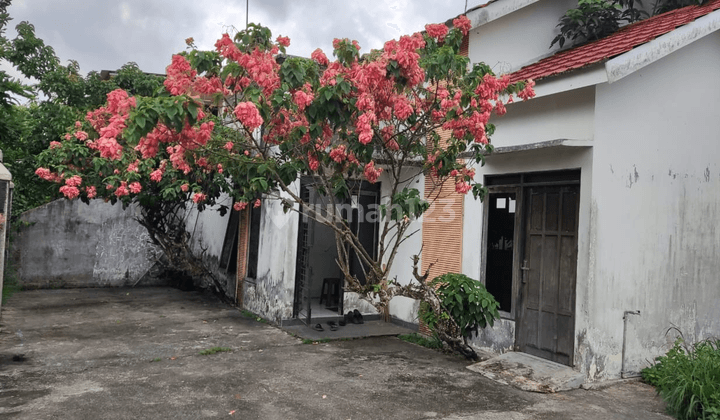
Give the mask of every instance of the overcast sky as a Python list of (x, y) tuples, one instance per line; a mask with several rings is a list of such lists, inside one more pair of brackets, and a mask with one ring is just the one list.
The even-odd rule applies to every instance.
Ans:
[[(34, 25), (38, 36), (55, 49), (56, 53), (65, 64), (68, 59), (78, 60), (83, 74), (93, 70), (113, 70), (130, 61), (135, 61), (144, 72), (163, 73), (173, 54), (185, 49), (184, 38), (193, 37), (200, 49), (212, 49), (215, 41), (231, 26), (244, 29), (246, 17), (246, 0), (118, 0), (14, 0), (8, 11), (12, 19), (5, 35), (12, 39), (16, 36), (15, 25), (26, 20)], [(369, 0), (353, 1), (329, 0), (249, 0), (249, 20), (270, 27), (274, 37), (281, 35), (290, 37), (289, 54), (307, 56), (316, 48), (321, 48), (331, 57), (333, 38), (348, 38), (357, 40), (365, 53), (371, 48), (380, 48), (386, 40), (397, 38), (423, 29), (425, 24), (443, 22), (464, 12), (466, 0)], [(487, 0), (467, 0), (468, 9), (483, 3)]]

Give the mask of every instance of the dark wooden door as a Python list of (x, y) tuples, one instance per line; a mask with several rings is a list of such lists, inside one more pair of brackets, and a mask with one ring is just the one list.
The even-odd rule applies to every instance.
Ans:
[(545, 187), (526, 187), (525, 192), (525, 245), (522, 263), (522, 279), (517, 337), (519, 350), (534, 355), (563, 364), (573, 366), (577, 250), (578, 213), (579, 201), (579, 186), (547, 186)]

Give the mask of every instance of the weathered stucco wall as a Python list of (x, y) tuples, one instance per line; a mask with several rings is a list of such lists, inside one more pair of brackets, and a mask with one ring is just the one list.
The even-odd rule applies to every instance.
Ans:
[(292, 318), (294, 296), (297, 247), (298, 215), (295, 211), (284, 212), (281, 203), (277, 200), (268, 199), (263, 200), (259, 243), (257, 275), (257, 279), (244, 279), (244, 289), (243, 304), (246, 309), (278, 323), (282, 320)]
[(220, 266), (220, 260), (231, 211), (229, 209), (224, 216), (217, 210), (223, 205), (230, 209), (233, 203), (229, 196), (223, 194), (217, 201), (215, 206), (205, 208), (202, 212), (198, 212), (194, 204), (189, 202), (186, 217), (186, 224), (187, 230), (191, 235), (191, 248), (194, 254), (201, 257), (204, 264), (213, 274), (218, 281), (224, 285), (229, 297), (234, 298), (236, 277), (234, 272), (229, 272)]
[[(88, 206), (78, 200), (71, 201), (60, 199), (24, 213), (20, 219), (20, 227), (11, 244), (11, 261), (16, 270), (20, 283), (24, 287), (92, 287), (125, 286), (134, 284), (146, 274), (153, 264), (155, 249), (150, 243), (146, 230), (133, 219), (137, 210), (132, 206), (124, 210), (121, 205), (113, 205), (94, 199)], [(158, 284), (156, 280), (146, 276), (138, 285)]]
[(647, 365), (647, 361), (664, 352), (676, 337), (675, 332), (665, 333), (670, 327), (677, 327), (689, 341), (720, 335), (720, 289), (718, 285), (720, 236), (717, 226), (720, 215), (720, 145), (718, 134), (720, 115), (720, 82), (716, 76), (720, 63), (720, 34), (714, 33), (615, 83), (598, 86), (592, 209), (593, 226), (591, 252), (595, 257), (586, 291), (578, 290), (578, 319), (579, 351), (576, 360), (591, 378), (612, 378), (620, 375), (624, 311), (641, 310), (640, 316), (631, 316), (628, 322), (626, 370), (632, 373)]

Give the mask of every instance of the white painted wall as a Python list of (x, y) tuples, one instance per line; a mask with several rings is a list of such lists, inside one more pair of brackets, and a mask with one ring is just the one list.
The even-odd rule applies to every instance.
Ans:
[[(198, 212), (195, 204), (191, 202), (188, 203), (188, 210), (186, 216), (186, 222), (187, 230), (191, 235), (191, 245), (194, 252), (198, 255), (202, 253), (219, 258), (222, 252), (222, 248), (229, 219), (230, 209), (232, 206), (232, 200), (228, 195), (223, 193), (217, 201), (217, 205), (206, 207), (202, 212)], [(221, 216), (218, 210), (222, 204), (229, 208), (225, 216)]]
[(585, 337), (578, 360), (591, 378), (618, 377), (620, 372), (623, 327), (622, 318), (624, 310), (640, 310), (642, 315), (629, 319), (627, 350), (628, 371), (637, 371), (654, 357), (666, 351), (676, 334), (664, 335), (668, 328), (676, 325), (690, 341), (720, 334), (720, 288), (718, 284), (720, 237), (717, 222), (720, 218), (720, 130), (720, 82), (716, 76), (720, 64), (720, 34), (714, 33), (615, 83), (599, 85), (597, 90), (592, 211), (595, 226), (591, 248), (595, 258), (586, 291), (578, 290), (578, 334)]
[[(413, 256), (420, 253), (419, 267), (422, 263), (422, 257), (421, 253), (422, 243), (422, 218), (411, 222), (406, 234), (406, 238), (399, 249), (390, 271), (390, 278), (395, 280), (402, 285), (406, 285), (415, 280), (413, 274)], [(405, 322), (413, 323), (417, 323), (417, 311), (419, 304), (416, 300), (402, 297), (395, 297), (390, 304), (390, 314)], [(405, 171), (404, 178), (408, 179), (413, 178), (407, 183), (400, 187), (414, 188), (420, 191), (422, 196), (425, 186), (425, 181), (424, 176), (420, 173), (413, 177), (418, 172), (415, 168)], [(384, 182), (381, 191), (384, 203), (389, 203), (390, 187), (390, 182)]]
[(595, 86), (592, 86), (534, 99), (524, 102), (517, 102), (507, 106), (508, 112), (502, 116), (493, 116), (491, 122), (495, 124), (497, 129), (491, 140), (494, 147), (502, 147), (513, 146), (559, 139), (584, 140), (592, 140), (594, 135)]
[[(297, 236), (299, 221), (297, 212), (291, 211), (285, 213), (279, 200), (271, 199), (263, 199), (258, 256), (258, 276), (254, 281), (246, 280), (244, 284), (244, 307), (248, 310), (279, 323), (284, 319), (291, 319), (294, 299), (296, 259), (297, 255)], [(296, 192), (299, 188), (299, 180), (292, 186)]]
[[(219, 267), (222, 250), (232, 205), (232, 200), (228, 195), (223, 193), (216, 202), (216, 205), (207, 207), (202, 211), (198, 211), (196, 205), (189, 200), (185, 216), (186, 227), (191, 236), (190, 242), (193, 253), (201, 258), (206, 267), (210, 270), (218, 281), (224, 284), (229, 296), (234, 297), (235, 291), (235, 273), (230, 273)], [(226, 206), (228, 210), (223, 217), (218, 210), (222, 204)]]
[[(497, 75), (511, 72), (551, 54), (558, 50), (557, 43), (551, 51), (550, 44), (559, 31), (556, 27), (561, 16), (568, 10), (577, 6), (577, 0), (543, 0), (527, 6), (510, 14), (470, 30), (469, 56), (472, 63), (484, 62), (490, 66)], [(501, 7), (503, 2), (499, 2), (488, 7)]]

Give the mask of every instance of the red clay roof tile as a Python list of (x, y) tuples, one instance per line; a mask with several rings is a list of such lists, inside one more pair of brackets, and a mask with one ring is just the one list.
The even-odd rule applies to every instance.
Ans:
[(624, 53), (657, 37), (670, 32), (680, 26), (687, 24), (720, 8), (720, 0), (712, 0), (702, 6), (689, 6), (671, 11), (624, 27), (615, 33), (605, 38), (583, 45), (559, 52), (510, 74), (510, 78), (512, 82), (529, 79), (536, 80), (571, 71), (599, 62)]

